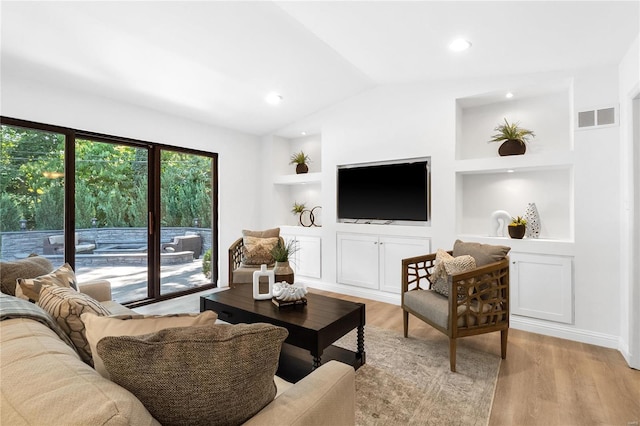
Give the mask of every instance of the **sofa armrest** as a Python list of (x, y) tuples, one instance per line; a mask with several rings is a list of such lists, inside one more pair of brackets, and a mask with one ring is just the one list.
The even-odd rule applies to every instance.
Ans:
[(298, 382), (283, 393), (244, 424), (247, 425), (271, 425), (275, 426), (290, 425), (309, 426), (320, 425), (355, 425), (355, 371), (351, 366), (335, 361), (329, 361)]
[(78, 283), (78, 290), (83, 293), (95, 299), (100, 302), (109, 301), (111, 300), (111, 285), (109, 281), (105, 280), (94, 280), (82, 283)]

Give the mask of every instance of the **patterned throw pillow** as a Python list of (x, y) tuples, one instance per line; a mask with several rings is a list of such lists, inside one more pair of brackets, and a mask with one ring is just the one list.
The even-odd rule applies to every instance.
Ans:
[(156, 333), (139, 336), (119, 336), (105, 337), (98, 342), (97, 349), (113, 381), (130, 391), (142, 402), (156, 420), (165, 425), (218, 425), (241, 424), (254, 415), (273, 400), (276, 394), (274, 376), (277, 369), (281, 346), (288, 334), (287, 329), (263, 323), (248, 324), (204, 326), (165, 329)]
[(54, 268), (50, 261), (44, 257), (33, 254), (26, 258), (13, 261), (0, 261), (0, 283), (2, 293), (8, 294), (14, 297), (18, 278), (31, 278), (50, 273)]
[(264, 238), (249, 236), (243, 236), (242, 263), (245, 266), (258, 266), (263, 264), (272, 265), (274, 262), (271, 252), (277, 244), (279, 240), (279, 237), (274, 237)]
[(85, 326), (81, 319), (82, 313), (92, 313), (96, 315), (110, 315), (110, 312), (97, 301), (89, 296), (70, 288), (54, 286), (44, 286), (41, 291), (39, 300), (37, 304), (51, 315), (62, 329), (68, 335), (75, 346), (82, 360), (89, 365), (93, 365), (90, 346), (85, 335)]
[(53, 272), (34, 278), (18, 278), (15, 295), (20, 298), (37, 302), (42, 288), (45, 286), (54, 286), (72, 288), (77, 291), (77, 282), (74, 271), (68, 263), (65, 263)]
[[(466, 255), (455, 257), (452, 256), (444, 250), (439, 249), (436, 253), (436, 260), (432, 276), (435, 280), (432, 289), (438, 293), (446, 297), (449, 297), (450, 276), (472, 270), (476, 268), (475, 260), (472, 256)], [(458, 298), (464, 298), (464, 295), (459, 295)]]
[(86, 338), (89, 343), (95, 370), (104, 377), (110, 379), (110, 376), (96, 349), (99, 340), (108, 336), (136, 336), (156, 332), (168, 328), (182, 327), (202, 325), (214, 325), (218, 315), (212, 311), (205, 311), (199, 314), (174, 314), (158, 316), (130, 315), (110, 316), (98, 316), (91, 313), (85, 313), (80, 316), (85, 326)]

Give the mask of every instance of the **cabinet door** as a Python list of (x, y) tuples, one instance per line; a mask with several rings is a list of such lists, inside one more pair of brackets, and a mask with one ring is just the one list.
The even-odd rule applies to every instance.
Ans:
[(380, 258), (380, 281), (379, 286), (380, 290), (401, 294), (402, 273), (402, 259), (430, 253), (430, 241), (425, 238), (387, 237), (381, 236), (379, 240)]
[(296, 253), (294, 268), (296, 274), (302, 276), (313, 278), (321, 278), (321, 238), (313, 236), (297, 236), (296, 239), (298, 246), (298, 250)]
[(510, 253), (511, 262), (510, 269), (510, 298), (511, 312), (514, 314), (565, 323), (573, 323), (573, 294), (572, 257), (517, 253)]
[(337, 283), (346, 284), (374, 289), (378, 289), (378, 237), (373, 235), (337, 233)]

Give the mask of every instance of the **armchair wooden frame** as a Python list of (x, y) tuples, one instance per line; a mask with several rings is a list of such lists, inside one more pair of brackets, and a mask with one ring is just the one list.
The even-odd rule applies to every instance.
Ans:
[(408, 322), (410, 313), (449, 337), (450, 363), (451, 371), (455, 372), (456, 364), (456, 338), (501, 331), (501, 358), (506, 359), (507, 341), (509, 322), (509, 261), (508, 257), (501, 261), (489, 264), (467, 272), (450, 276), (449, 282), (448, 313), (448, 323), (446, 328), (438, 324), (431, 318), (405, 305), (405, 293), (412, 291), (430, 290), (432, 286), (430, 279), (435, 263), (436, 253), (402, 259), (402, 289), (401, 298), (403, 314), (404, 337), (408, 337)]

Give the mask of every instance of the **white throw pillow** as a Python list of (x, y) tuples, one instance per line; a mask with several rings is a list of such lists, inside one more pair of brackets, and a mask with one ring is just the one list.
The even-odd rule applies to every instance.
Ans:
[(158, 316), (131, 315), (113, 316), (102, 316), (87, 314), (81, 317), (86, 329), (86, 338), (90, 346), (95, 370), (104, 377), (110, 379), (110, 375), (106, 369), (102, 360), (98, 354), (97, 345), (102, 338), (109, 336), (137, 336), (156, 332), (167, 328), (184, 327), (215, 324), (217, 313), (210, 311), (205, 311), (199, 314), (174, 314)]

